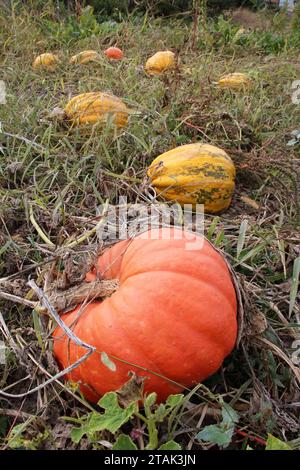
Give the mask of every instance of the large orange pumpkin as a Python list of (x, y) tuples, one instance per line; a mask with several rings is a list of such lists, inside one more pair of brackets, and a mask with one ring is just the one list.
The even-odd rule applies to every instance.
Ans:
[[(164, 228), (150, 231), (135, 238), (120, 242), (106, 251), (98, 260), (97, 274), (106, 279), (119, 279), (119, 289), (102, 302), (91, 302), (79, 316), (79, 307), (62, 317), (65, 323), (73, 329), (74, 334), (82, 340), (96, 347), (97, 351), (69, 374), (67, 378), (80, 384), (80, 389), (87, 399), (95, 402), (106, 392), (118, 389), (129, 379), (128, 372), (133, 371), (148, 378), (145, 383), (145, 392), (156, 391), (160, 400), (164, 400), (169, 394), (178, 392), (183, 388), (149, 372), (153, 371), (187, 387), (193, 386), (217, 371), (224, 359), (234, 347), (237, 334), (237, 303), (235, 289), (226, 263), (220, 254), (202, 237), (177, 229)], [(54, 333), (54, 353), (61, 367), (65, 368), (85, 354), (86, 350), (72, 342), (58, 326)], [(106, 367), (100, 360), (101, 351), (147, 369), (143, 369), (112, 359), (117, 367), (115, 372)], [(94, 271), (87, 276), (88, 281), (96, 277)]]

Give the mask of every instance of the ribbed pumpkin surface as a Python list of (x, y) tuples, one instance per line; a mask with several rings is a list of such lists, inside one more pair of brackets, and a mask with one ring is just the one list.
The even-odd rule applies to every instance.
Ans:
[(145, 67), (146, 72), (150, 75), (155, 75), (160, 74), (166, 71), (175, 67), (175, 56), (173, 52), (169, 51), (159, 51), (147, 60)]
[[(78, 317), (78, 308), (62, 317), (64, 321), (80, 339), (96, 347), (97, 351), (68, 375), (68, 379), (80, 383), (80, 389), (89, 400), (96, 401), (106, 392), (117, 389), (128, 380), (128, 371), (134, 371), (139, 375), (147, 376), (145, 391), (157, 391), (160, 400), (164, 399), (171, 393), (177, 393), (181, 388), (149, 372), (112, 359), (117, 368), (114, 373), (101, 362), (99, 354), (103, 351), (155, 372), (188, 387), (203, 380), (218, 370), (224, 359), (233, 349), (237, 334), (237, 304), (235, 290), (225, 260), (201, 237), (172, 228), (151, 231), (151, 240), (148, 232), (136, 238), (120, 242), (105, 252), (98, 260), (98, 276), (107, 279), (119, 279), (119, 289), (102, 302), (94, 302), (84, 308)], [(65, 368), (87, 352), (69, 340), (58, 326), (54, 333), (54, 353), (61, 367)], [(89, 273), (88, 280), (94, 278), (96, 273)], [(197, 248), (195, 242), (201, 243)], [(193, 246), (194, 250), (186, 249)]]
[(229, 156), (221, 149), (207, 144), (196, 143), (181, 146), (171, 150), (159, 156), (153, 161), (148, 170), (148, 176), (150, 177), (152, 186), (156, 189), (157, 193), (162, 196), (167, 200), (176, 201), (183, 205), (186, 204), (204, 204), (206, 212), (213, 213), (217, 213), (228, 208), (231, 202), (235, 184), (235, 167)]
[(222, 76), (219, 80), (218, 83), (219, 88), (237, 89), (237, 90), (247, 88), (251, 85), (251, 81), (250, 77), (245, 74), (241, 73), (233, 73)]
[(98, 123), (106, 123), (109, 119), (118, 128), (122, 128), (127, 124), (129, 111), (125, 104), (118, 98), (112, 95), (100, 92), (91, 92), (78, 95), (71, 99), (65, 109), (66, 117), (75, 125), (92, 125)]
[(100, 55), (96, 52), (98, 51), (90, 50), (86, 50), (88, 51), (83, 51), (71, 57), (70, 62), (70, 64), (79, 64), (83, 65), (88, 63), (91, 62), (95, 62), (99, 61), (100, 57)]
[(43, 53), (35, 58), (32, 65), (34, 69), (43, 68), (52, 71), (55, 69), (59, 62), (57, 56), (51, 53)]

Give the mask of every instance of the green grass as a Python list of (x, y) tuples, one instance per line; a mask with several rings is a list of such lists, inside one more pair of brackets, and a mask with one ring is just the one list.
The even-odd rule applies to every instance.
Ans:
[[(238, 428), (247, 435), (234, 433), (230, 447), (238, 450), (248, 444), (254, 448), (264, 448), (256, 436), (266, 441), (268, 432), (296, 447), (298, 411), (294, 403), (299, 385), (296, 364), (291, 363), (293, 341), (299, 337), (299, 304), (296, 260), (299, 255), (299, 146), (286, 147), (291, 132), (299, 126), (300, 108), (291, 101), (291, 83), (300, 78), (299, 46), (300, 36), (285, 23), (279, 33), (275, 20), (268, 31), (251, 31), (236, 39), (238, 26), (223, 18), (201, 21), (193, 50), (192, 25), (188, 20), (132, 17), (115, 24), (98, 24), (91, 14), (80, 23), (73, 17), (57, 19), (50, 2), (41, 14), (33, 15), (17, 2), (12, 2), (14, 10), (5, 10), (1, 22), (1, 78), (7, 85), (7, 103), (0, 106), (0, 120), (2, 124), (0, 164), (0, 278), (22, 273), (12, 281), (12, 292), (22, 297), (29, 291), (25, 284), (29, 274), (35, 279), (42, 278), (48, 269), (43, 263), (54, 256), (53, 246), (43, 240), (33, 224), (32, 214), (37, 224), (52, 244), (62, 246), (95, 226), (96, 208), (107, 200), (116, 204), (120, 195), (126, 195), (131, 202), (142, 199), (142, 183), (147, 167), (156, 156), (178, 145), (193, 142), (207, 142), (225, 149), (233, 159), (237, 169), (237, 187), (231, 208), (217, 218), (206, 216), (205, 229), (211, 241), (225, 253), (239, 277), (246, 301), (244, 335), (239, 346), (226, 361), (221, 371), (208, 380), (205, 385), (189, 395), (172, 422), (172, 433), (168, 436), (186, 449), (216, 446), (196, 439), (196, 434), (208, 424), (219, 423), (224, 400), (239, 414)], [(91, 407), (78, 394), (68, 395), (60, 385), (48, 386), (46, 394), (30, 395), (24, 400), (0, 400), (0, 438), (3, 449), (10, 445), (11, 431), (16, 424), (29, 421), (21, 430), (23, 438), (18, 445), (30, 448), (59, 447), (57, 424), (49, 416), (83, 419)], [(34, 386), (46, 379), (43, 371), (37, 376), (37, 369), (44, 366), (49, 373), (55, 374), (55, 365), (51, 359), (49, 335), (51, 327), (46, 319), (33, 319), (30, 309), (4, 300), (1, 309), (12, 336), (23, 351), (23, 358), (11, 353), (0, 377), (0, 388), (16, 383), (11, 389), (12, 393), (26, 392), (31, 381), (17, 382), (29, 373)], [(114, 139), (96, 131), (87, 139), (58, 120), (50, 116), (56, 105), (63, 108), (71, 97), (85, 91), (107, 91), (121, 97), (134, 112), (124, 133)], [(165, 79), (147, 77), (143, 70), (144, 61), (158, 49), (175, 49), (179, 55), (179, 70)], [(126, 59), (115, 64), (109, 63), (104, 56), (97, 65), (72, 66), (67, 63), (71, 55), (86, 49), (103, 50), (114, 43), (124, 50)], [(214, 83), (224, 72), (247, 72), (253, 77), (254, 87), (245, 94), (218, 90)], [(61, 66), (53, 73), (35, 72), (31, 66), (34, 57), (45, 50), (58, 54)], [(141, 426), (141, 417), (135, 416), (114, 436), (103, 430), (89, 444), (90, 448), (104, 448), (100, 441), (114, 443), (118, 436)], [(70, 254), (76, 263), (97, 250), (97, 238), (93, 234)], [(159, 443), (163, 443), (165, 428), (169, 422), (167, 418), (157, 425)], [(140, 449), (148, 444), (147, 432), (135, 442)], [(253, 199), (260, 206), (257, 210), (243, 201), (243, 195)], [(81, 447), (69, 438), (64, 441), (65, 448)], [(66, 421), (60, 420), (60, 426), (71, 431)], [(65, 258), (61, 257), (59, 269), (65, 269)]]

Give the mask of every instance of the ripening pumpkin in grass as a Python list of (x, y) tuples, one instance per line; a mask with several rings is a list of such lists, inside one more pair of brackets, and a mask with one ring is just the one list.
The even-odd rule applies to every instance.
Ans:
[(249, 76), (243, 73), (233, 73), (225, 75), (224, 75), (218, 80), (217, 84), (219, 88), (237, 90), (241, 90), (249, 88), (251, 85), (251, 80)]
[(116, 60), (120, 60), (122, 59), (124, 54), (123, 54), (122, 50), (117, 47), (110, 47), (104, 51), (104, 54), (110, 59)]
[(43, 53), (35, 58), (32, 65), (34, 69), (45, 69), (50, 71), (54, 71), (56, 68), (59, 62), (57, 56), (51, 53)]
[(147, 60), (145, 66), (145, 70), (147, 74), (152, 75), (159, 75), (163, 73), (168, 70), (175, 68), (175, 54), (170, 51), (159, 51)]
[[(162, 228), (149, 231), (129, 240), (122, 241), (107, 250), (99, 257), (96, 269), (87, 276), (88, 281), (95, 280), (96, 274), (102, 279), (119, 279), (119, 286), (113, 294), (102, 301), (95, 301), (83, 307), (78, 317), (80, 307), (62, 316), (63, 320), (81, 340), (95, 347), (96, 351), (75, 369), (67, 375), (67, 379), (80, 384), (80, 390), (88, 400), (95, 402), (106, 392), (119, 389), (129, 378), (128, 374), (130, 370), (141, 376), (146, 376), (145, 392), (157, 392), (159, 400), (164, 400), (170, 393), (177, 393), (184, 387), (192, 387), (217, 371), (225, 358), (233, 350), (237, 336), (237, 300), (235, 288), (226, 261), (202, 236), (175, 228)], [(54, 354), (61, 368), (66, 368), (85, 354), (86, 350), (76, 344), (67, 337), (61, 328), (57, 327), (54, 332)], [(117, 368), (114, 372), (101, 362), (101, 351), (116, 357), (131, 364), (111, 358)], [(150, 372), (155, 372), (181, 385), (177, 385)]]
[(230, 205), (235, 185), (235, 167), (232, 161), (224, 150), (208, 144), (196, 143), (177, 147), (160, 155), (153, 161), (148, 169), (147, 174), (153, 187), (165, 200), (172, 201), (177, 201), (180, 205), (189, 204), (204, 204), (205, 212), (210, 213), (217, 213), (227, 209)]
[(90, 62), (97, 62), (100, 60), (100, 56), (97, 51), (91, 50), (86, 50), (88, 51), (83, 51), (71, 57), (70, 62), (70, 64), (79, 64), (84, 65)]
[(127, 125), (129, 110), (122, 100), (115, 96), (100, 92), (90, 92), (78, 95), (72, 98), (67, 105), (65, 109), (65, 113), (68, 120), (75, 126), (91, 126), (99, 123), (104, 125), (111, 122), (115, 128), (120, 129)]

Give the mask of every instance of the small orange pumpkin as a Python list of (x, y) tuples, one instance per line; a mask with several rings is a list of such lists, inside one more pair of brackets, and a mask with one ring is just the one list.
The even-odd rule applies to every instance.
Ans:
[[(165, 228), (148, 231), (130, 240), (121, 241), (106, 251), (98, 260), (97, 268), (87, 276), (87, 280), (96, 279), (96, 274), (103, 279), (119, 279), (119, 288), (112, 295), (101, 302), (93, 302), (83, 307), (79, 314), (80, 306), (61, 317), (80, 340), (96, 347), (96, 351), (75, 369), (67, 375), (68, 379), (78, 383), (83, 394), (90, 400), (96, 402), (102, 394), (119, 388), (127, 381), (129, 370), (148, 377), (145, 383), (145, 392), (156, 391), (159, 400), (164, 400), (170, 393), (177, 393), (184, 387), (192, 387), (217, 371), (224, 359), (234, 347), (237, 335), (237, 303), (235, 289), (226, 263), (220, 254), (202, 237), (179, 229)], [(85, 354), (87, 351), (70, 340), (58, 326), (54, 333), (54, 353), (61, 367), (65, 368)], [(101, 362), (101, 352), (118, 357), (122, 362), (112, 358), (117, 370), (112, 371)], [(172, 383), (158, 375), (167, 377)]]
[(116, 60), (120, 60), (122, 59), (124, 55), (122, 50), (117, 47), (110, 47), (104, 51), (104, 54), (110, 59)]

